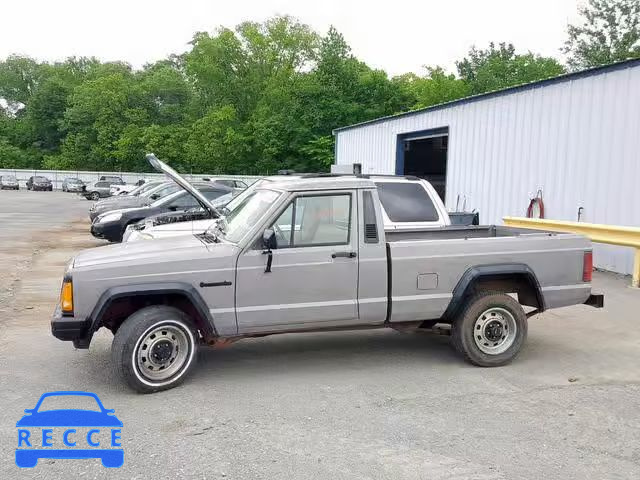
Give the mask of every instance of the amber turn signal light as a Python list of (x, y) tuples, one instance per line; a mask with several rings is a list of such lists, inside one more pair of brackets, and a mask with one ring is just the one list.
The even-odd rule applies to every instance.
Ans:
[(63, 313), (73, 313), (73, 288), (71, 280), (65, 280), (63, 283), (61, 292), (60, 297), (60, 301), (61, 309)]

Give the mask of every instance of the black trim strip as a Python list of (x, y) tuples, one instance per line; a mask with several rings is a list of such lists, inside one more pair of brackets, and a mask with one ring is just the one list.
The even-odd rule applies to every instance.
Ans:
[(219, 282), (200, 282), (199, 286), (202, 288), (207, 287), (228, 286), (232, 285), (232, 281), (223, 281)]

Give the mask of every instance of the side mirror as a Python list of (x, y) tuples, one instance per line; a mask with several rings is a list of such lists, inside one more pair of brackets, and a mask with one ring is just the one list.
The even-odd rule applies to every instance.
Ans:
[(263, 233), (263, 247), (267, 252), (273, 249), (277, 249), (277, 239), (274, 230), (270, 229), (266, 229)]
[(273, 259), (272, 249), (277, 249), (277, 241), (276, 236), (274, 230), (270, 229), (266, 229), (263, 233), (263, 247), (264, 249), (262, 253), (268, 255), (267, 259), (267, 263), (265, 269), (265, 273), (270, 273)]
[(157, 200), (159, 198), (158, 194), (154, 194), (150, 196), (150, 199), (155, 200)]

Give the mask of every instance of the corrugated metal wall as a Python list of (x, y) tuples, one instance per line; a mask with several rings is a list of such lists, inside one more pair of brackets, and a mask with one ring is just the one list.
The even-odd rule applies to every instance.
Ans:
[[(362, 163), (364, 173), (395, 173), (397, 134), (449, 126), (449, 140), (446, 203), (448, 209), (454, 209), (457, 195), (467, 196), (467, 207), (480, 210), (482, 223), (500, 223), (504, 215), (524, 216), (531, 195), (539, 189), (543, 190), (547, 218), (577, 220), (578, 207), (584, 207), (582, 220), (588, 222), (640, 226), (640, 214), (640, 66), (634, 66), (541, 86), (397, 118), (336, 132), (338, 164)], [(595, 245), (595, 266), (622, 273), (631, 273), (633, 253), (627, 248)]]

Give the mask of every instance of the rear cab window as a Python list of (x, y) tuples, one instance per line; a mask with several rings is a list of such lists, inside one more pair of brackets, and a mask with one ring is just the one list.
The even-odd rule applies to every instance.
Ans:
[(430, 223), (434, 224), (441, 221), (439, 213), (428, 192), (420, 182), (405, 182), (375, 181), (383, 211), (389, 222), (384, 223), (410, 223), (419, 224)]

